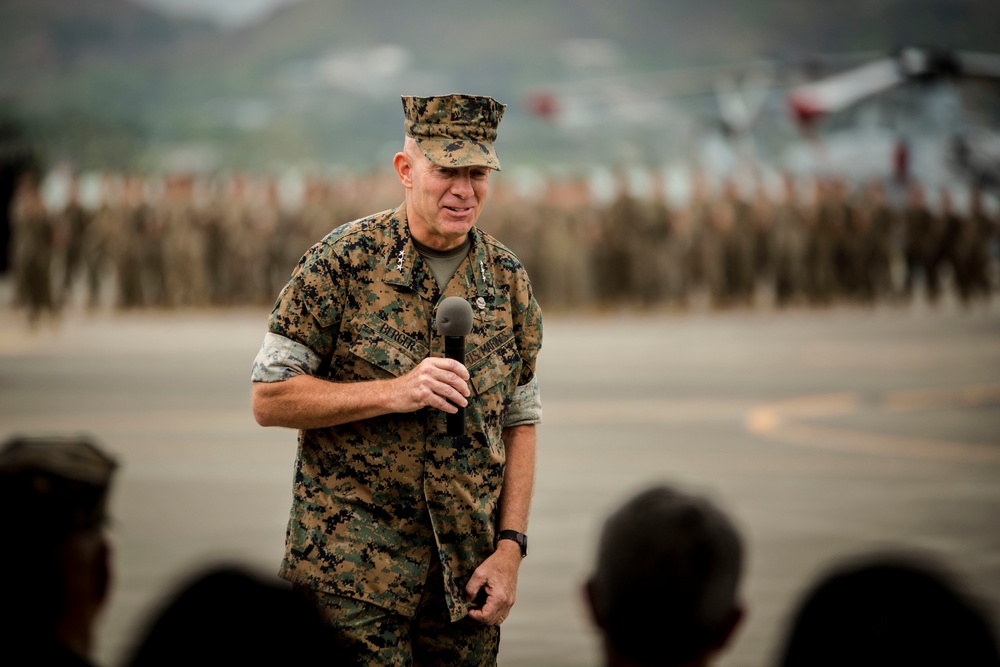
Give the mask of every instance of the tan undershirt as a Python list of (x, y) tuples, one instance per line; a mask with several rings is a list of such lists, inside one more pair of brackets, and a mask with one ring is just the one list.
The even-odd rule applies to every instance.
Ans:
[(467, 255), (471, 247), (471, 239), (468, 235), (463, 244), (453, 249), (445, 251), (438, 251), (412, 239), (414, 245), (418, 253), (427, 264), (441, 291), (444, 291), (459, 266)]

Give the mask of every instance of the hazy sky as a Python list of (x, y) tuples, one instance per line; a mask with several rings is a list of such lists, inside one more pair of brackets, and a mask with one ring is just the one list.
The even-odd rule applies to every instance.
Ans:
[(206, 18), (226, 27), (236, 27), (250, 23), (266, 15), (277, 6), (300, 0), (132, 0), (146, 6), (157, 8), (169, 13)]

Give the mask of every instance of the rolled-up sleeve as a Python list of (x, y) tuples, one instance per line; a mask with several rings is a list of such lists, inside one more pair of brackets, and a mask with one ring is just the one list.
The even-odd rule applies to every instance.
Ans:
[(537, 377), (533, 377), (528, 383), (517, 387), (505, 421), (504, 428), (522, 425), (539, 424), (542, 420), (542, 410), (539, 387)]
[(265, 336), (263, 343), (253, 363), (252, 372), (252, 382), (280, 382), (302, 374), (315, 375), (321, 364), (321, 358), (308, 347), (283, 336), (269, 332)]

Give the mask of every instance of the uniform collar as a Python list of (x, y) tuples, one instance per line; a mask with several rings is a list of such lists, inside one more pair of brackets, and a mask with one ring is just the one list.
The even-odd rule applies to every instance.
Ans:
[(440, 291), (433, 277), (417, 251), (408, 227), (404, 202), (392, 212), (389, 222), (389, 240), (383, 280), (386, 284), (410, 288), (432, 301), (443, 295), (455, 295), (466, 297), (491, 296), (495, 294), (495, 282), (492, 273), (487, 248), (481, 232), (477, 227), (473, 227), (471, 234), (472, 245), (467, 258), (460, 266), (444, 293)]
[[(471, 234), (472, 244), (466, 261), (460, 266), (455, 278), (449, 284), (445, 294), (458, 292), (462, 295), (482, 296), (493, 295), (495, 291), (495, 282), (491, 270), (491, 264), (483, 236), (478, 228), (474, 227)], [(460, 282), (458, 278), (465, 278)]]
[(394, 210), (389, 220), (387, 252), (383, 282), (390, 285), (406, 287), (420, 293), (427, 297), (436, 289), (433, 277), (424, 265), (413, 243), (408, 226), (404, 202)]

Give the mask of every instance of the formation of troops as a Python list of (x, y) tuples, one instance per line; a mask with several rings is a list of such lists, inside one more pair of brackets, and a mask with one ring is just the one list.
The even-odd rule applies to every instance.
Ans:
[(557, 182), (533, 203), (513, 199), (485, 211), (482, 226), (506, 242), (526, 264), (542, 306), (573, 309), (590, 305), (686, 308), (701, 302), (712, 308), (749, 307), (766, 302), (780, 306), (824, 306), (846, 302), (869, 304), (880, 302), (905, 303), (918, 296), (935, 303), (948, 288), (965, 303), (988, 301), (997, 284), (998, 220), (981, 191), (971, 190), (960, 207), (948, 188), (931, 193), (915, 181), (902, 186), (875, 181), (853, 188), (842, 178), (796, 180), (786, 174), (779, 189), (747, 186), (734, 178), (709, 186), (704, 179), (693, 178), (690, 196), (684, 204), (672, 204), (660, 187), (641, 199), (630, 194), (624, 184), (609, 204), (594, 203), (585, 182)]
[[(933, 302), (949, 289), (964, 303), (987, 302), (998, 285), (998, 219), (980, 191), (969, 190), (959, 206), (949, 190), (929, 191), (919, 183), (850, 185), (843, 179), (783, 178), (782, 188), (748, 186), (734, 178), (713, 183), (695, 175), (686, 201), (677, 203), (658, 186), (639, 197), (622, 180), (616, 195), (597, 199), (588, 179), (558, 179), (527, 195), (497, 178), (479, 225), (509, 246), (526, 266), (541, 306), (553, 310), (633, 308), (751, 307), (766, 302), (780, 306), (826, 306), (838, 303), (905, 303), (917, 296)], [(291, 206), (275, 180), (237, 175), (223, 180), (174, 176), (153, 180), (134, 175), (103, 177), (97, 201), (84, 205), (72, 180), (62, 206), (47, 205), (38, 180), (29, 174), (20, 182), (12, 207), (14, 301), (33, 319), (78, 300), (90, 308), (112, 306), (119, 309), (270, 305), (304, 251), (336, 227), (367, 212), (397, 206), (403, 195), (394, 174), (374, 173), (367, 176), (306, 181)]]

